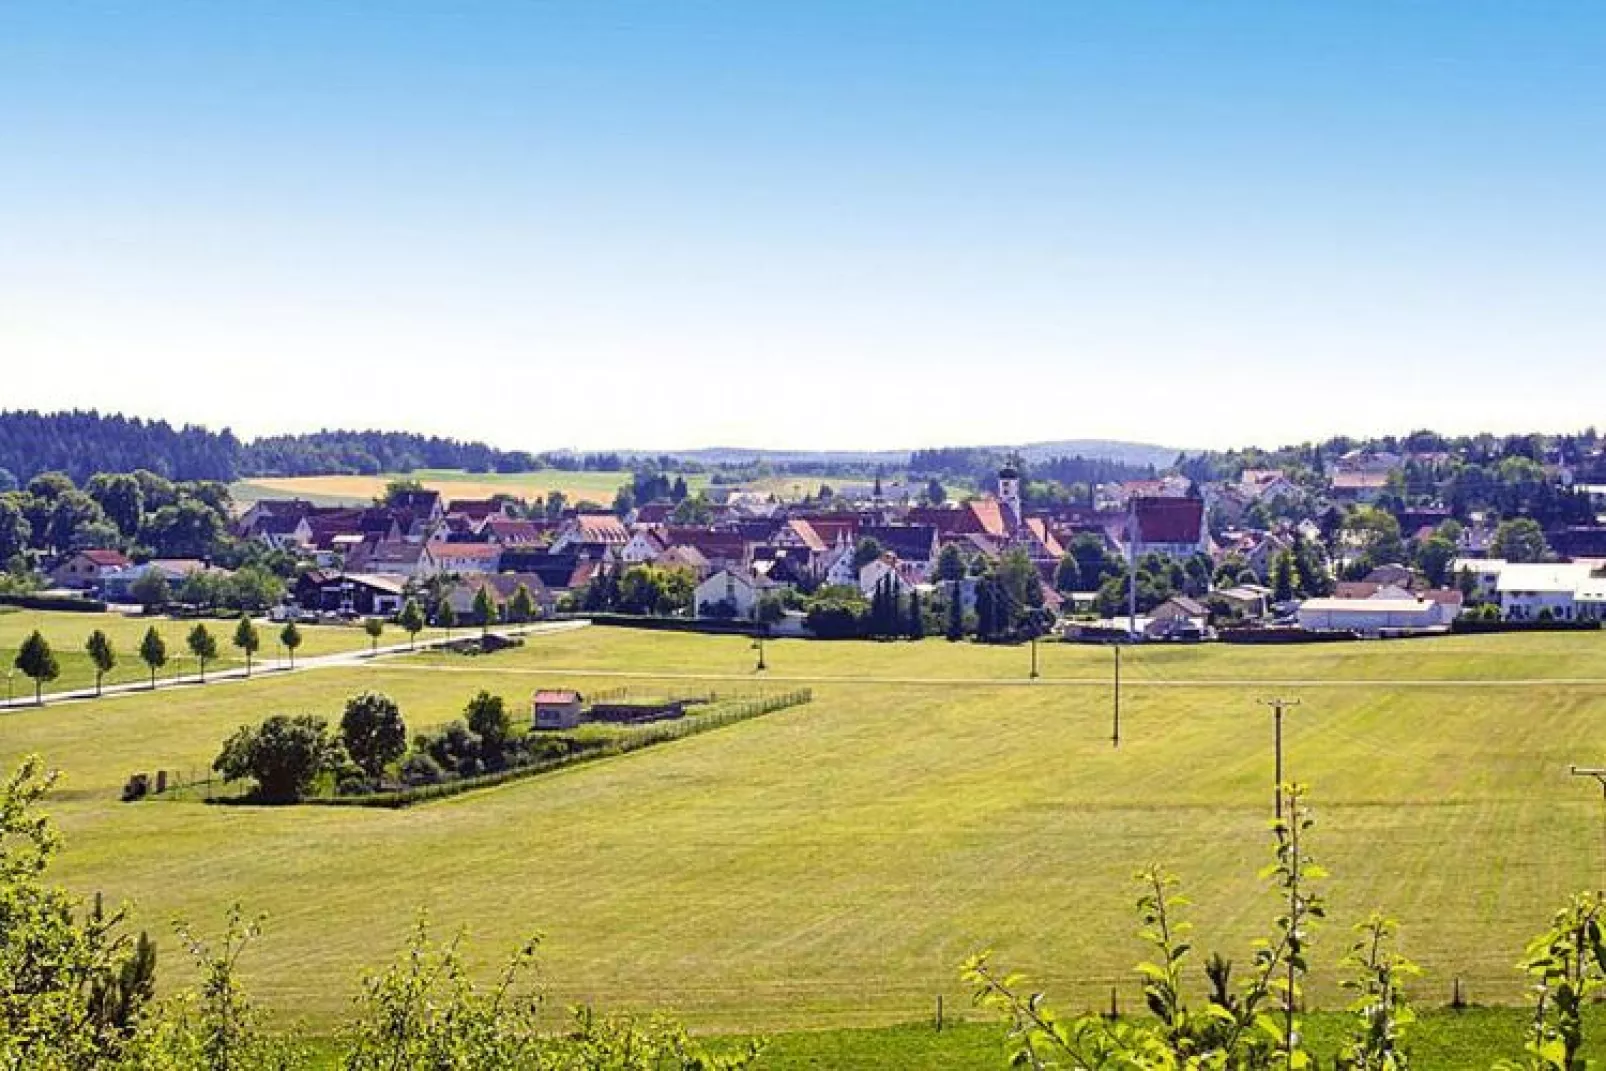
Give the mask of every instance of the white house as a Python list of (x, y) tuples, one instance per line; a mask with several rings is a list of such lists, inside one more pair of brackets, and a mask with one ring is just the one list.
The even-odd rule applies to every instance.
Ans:
[(694, 604), (699, 614), (710, 615), (714, 608), (726, 605), (732, 608), (735, 617), (750, 619), (754, 616), (759, 598), (775, 584), (745, 568), (724, 568), (712, 574), (694, 589)]
[(101, 583), (112, 575), (129, 568), (130, 560), (119, 551), (104, 549), (87, 549), (70, 555), (51, 572), (51, 579), (56, 585), (69, 588), (89, 588)]
[(560, 530), (551, 547), (551, 553), (560, 553), (574, 546), (608, 547), (617, 550), (630, 542), (631, 534), (618, 518), (610, 514), (579, 514), (566, 523)]
[(1490, 599), (1496, 596), (1500, 574), (1508, 563), (1501, 559), (1458, 557), (1452, 561), (1448, 576), (1453, 583), (1459, 584), (1463, 575), (1470, 575), (1472, 579), (1473, 594), (1479, 598)]
[(1127, 537), (1130, 551), (1135, 558), (1153, 552), (1172, 558), (1185, 558), (1197, 553), (1208, 553), (1210, 545), (1203, 500), (1197, 498), (1177, 497), (1138, 497), (1130, 500)]
[(668, 548), (667, 536), (658, 528), (651, 526), (640, 526), (632, 532), (629, 539), (618, 552), (619, 560), (626, 564), (639, 564), (656, 562)]
[(1575, 603), (1578, 591), (1591, 580), (1592, 568), (1588, 563), (1508, 563), (1500, 571), (1496, 589), (1503, 619), (1512, 620), (1536, 620), (1543, 616), (1558, 620), (1574, 620), (1576, 613)]
[(488, 543), (432, 543), (425, 546), (425, 553), (430, 565), (430, 572), (466, 574), (497, 572), (503, 550), (500, 545)]
[(1575, 594), (1575, 617), (1580, 620), (1606, 620), (1606, 577), (1592, 577), (1581, 584)]
[(838, 543), (823, 554), (820, 559), (825, 564), (824, 584), (831, 586), (857, 586), (859, 582), (859, 570), (854, 561), (855, 549), (853, 545), (845, 540), (839, 539)]
[(905, 566), (892, 554), (885, 554), (865, 564), (858, 572), (857, 586), (866, 597), (872, 596), (884, 579), (891, 576), (895, 592), (901, 596), (919, 582)]

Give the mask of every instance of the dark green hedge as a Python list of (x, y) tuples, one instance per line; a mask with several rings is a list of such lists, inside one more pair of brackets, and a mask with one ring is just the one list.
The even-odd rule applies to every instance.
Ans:
[(0, 595), (0, 604), (9, 605), (32, 610), (100, 613), (108, 610), (108, 604), (104, 601), (76, 596), (36, 594), (37, 595)]
[(1596, 621), (1577, 621), (1563, 620), (1541, 621), (1535, 620), (1523, 621), (1458, 618), (1450, 625), (1453, 632), (1471, 634), (1519, 632), (1570, 632), (1599, 631), (1603, 623)]

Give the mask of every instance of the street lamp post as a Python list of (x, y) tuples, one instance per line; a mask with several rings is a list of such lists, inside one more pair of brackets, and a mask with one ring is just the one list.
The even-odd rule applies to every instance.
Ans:
[(1274, 713), (1275, 792), (1275, 814), (1278, 819), (1283, 818), (1283, 785), (1284, 781), (1282, 740), (1283, 736), (1283, 716), (1286, 709), (1299, 706), (1300, 700), (1277, 697), (1258, 700), (1261, 704), (1270, 707)]

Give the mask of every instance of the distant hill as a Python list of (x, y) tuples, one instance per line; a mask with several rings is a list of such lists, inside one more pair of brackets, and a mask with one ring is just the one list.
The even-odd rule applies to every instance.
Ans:
[(1062, 457), (1081, 457), (1115, 462), (1126, 465), (1164, 469), (1172, 465), (1185, 448), (1115, 440), (1071, 439), (1026, 444), (1017, 448), (1025, 460), (1030, 462)]
[[(774, 465), (797, 464), (823, 468), (835, 464), (850, 467), (881, 465), (891, 468), (907, 465), (913, 450), (863, 451), (807, 450), (772, 450), (731, 447), (710, 447), (692, 450), (670, 451), (617, 451), (624, 455), (667, 456), (708, 465), (740, 464), (766, 462)], [(974, 451), (1002, 454), (1017, 450), (1027, 462), (1078, 456), (1092, 460), (1102, 460), (1142, 468), (1168, 468), (1176, 459), (1182, 448), (1152, 444), (1099, 439), (1070, 439), (1020, 444), (999, 444), (974, 447)]]

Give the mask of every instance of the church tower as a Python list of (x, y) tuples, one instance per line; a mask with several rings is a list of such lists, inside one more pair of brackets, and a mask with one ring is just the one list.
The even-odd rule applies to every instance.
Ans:
[(1005, 522), (1012, 529), (1022, 524), (1021, 477), (1018, 461), (1011, 457), (998, 472), (998, 498), (1006, 513)]

